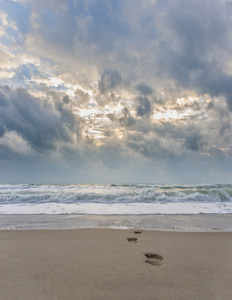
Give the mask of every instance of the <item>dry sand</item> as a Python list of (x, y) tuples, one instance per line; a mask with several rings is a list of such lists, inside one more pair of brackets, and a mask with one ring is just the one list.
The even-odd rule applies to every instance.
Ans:
[(79, 300), (124, 300), (153, 300), (164, 299), (181, 300), (202, 299), (219, 300), (232, 299), (232, 233), (221, 232), (207, 233), (198, 233), (143, 231), (137, 234), (132, 230), (94, 229), (80, 229), (76, 230), (0, 231), (0, 300), (34, 300), (72, 299)]

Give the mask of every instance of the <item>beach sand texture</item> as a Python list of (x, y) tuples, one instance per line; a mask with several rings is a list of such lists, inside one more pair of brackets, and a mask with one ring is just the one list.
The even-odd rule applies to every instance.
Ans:
[(232, 233), (221, 232), (199, 233), (144, 231), (105, 229), (79, 229), (77, 230), (56, 230), (0, 231), (0, 300), (7, 300), (51, 300), (55, 299), (102, 300), (118, 300), (122, 299), (139, 300), (187, 300), (208, 300), (232, 300)]

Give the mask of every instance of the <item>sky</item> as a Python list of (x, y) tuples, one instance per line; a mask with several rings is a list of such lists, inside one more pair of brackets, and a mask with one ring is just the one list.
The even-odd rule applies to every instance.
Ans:
[(179, 183), (231, 183), (232, 173), (232, 2), (224, 0), (61, 0), (0, 0), (0, 183)]

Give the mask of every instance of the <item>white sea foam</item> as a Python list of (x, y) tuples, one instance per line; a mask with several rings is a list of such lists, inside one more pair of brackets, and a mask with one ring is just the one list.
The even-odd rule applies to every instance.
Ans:
[(108, 185), (38, 185), (20, 184), (18, 185), (0, 185), (0, 214), (119, 214), (193, 214), (206, 213), (226, 214), (232, 212), (232, 185), (201, 184), (195, 185), (164, 185), (150, 184), (120, 185), (116, 184)]
[(52, 203), (42, 203), (40, 204), (9, 204), (0, 206), (0, 214), (80, 214), (113, 215), (135, 215), (158, 214), (198, 214), (202, 213), (205, 214), (225, 214), (232, 213), (232, 204), (216, 203), (171, 203), (167, 204), (155, 203), (138, 203), (116, 204), (85, 203), (76, 204)]

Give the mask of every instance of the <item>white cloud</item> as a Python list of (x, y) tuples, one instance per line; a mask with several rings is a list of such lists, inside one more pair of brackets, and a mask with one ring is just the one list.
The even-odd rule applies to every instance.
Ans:
[(11, 78), (15, 76), (15, 72), (11, 71), (4, 71), (0, 70), (0, 79), (7, 79)]
[(3, 70), (3, 68), (9, 69), (13, 69), (18, 66), (18, 64), (15, 55), (11, 53), (9, 47), (5, 46), (1, 44), (0, 45), (0, 66)]
[(0, 11), (0, 20), (2, 25), (2, 29), (3, 27), (5, 31), (8, 27), (14, 29), (16, 32), (17, 30), (16, 24), (13, 20), (9, 19), (9, 16), (4, 12)]
[(5, 34), (5, 30), (3, 26), (0, 26), (0, 37), (1, 37)]
[(7, 15), (6, 13), (2, 12), (0, 12), (0, 19), (3, 26), (6, 27), (8, 26)]

